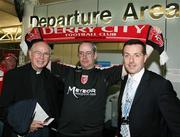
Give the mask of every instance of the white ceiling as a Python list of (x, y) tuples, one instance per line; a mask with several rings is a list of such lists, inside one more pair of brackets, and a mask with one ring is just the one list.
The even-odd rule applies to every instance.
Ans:
[(17, 17), (14, 4), (9, 0), (0, 0), (0, 21), (1, 19), (0, 23), (0, 27), (4, 27), (18, 25), (20, 24), (19, 19)]
[[(17, 17), (16, 10), (15, 12), (14, 0), (0, 0), (0, 28), (10, 26), (18, 25), (22, 24), (20, 23), (18, 18)], [(64, 1), (66, 0), (39, 0), (39, 3), (42, 4), (52, 3), (53, 2)]]
[[(21, 27), (21, 23), (18, 18), (16, 12), (14, 4), (14, 0), (0, 0), (0, 43), (3, 43), (9, 41), (11, 42), (18, 39), (20, 40)], [(37, 0), (39, 4), (46, 4), (55, 2), (64, 1), (68, 1), (66, 0)], [(9, 28), (7, 29), (5, 31), (5, 28)], [(31, 0), (29, 1), (33, 1), (35, 0)], [(13, 29), (11, 28), (12, 26), (13, 28)]]

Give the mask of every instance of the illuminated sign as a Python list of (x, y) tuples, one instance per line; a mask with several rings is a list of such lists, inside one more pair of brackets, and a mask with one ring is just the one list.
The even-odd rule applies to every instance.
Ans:
[(123, 19), (125, 22), (128, 17), (133, 18), (136, 20), (137, 20), (139, 19), (144, 20), (144, 15), (146, 10), (148, 10), (149, 14), (152, 19), (160, 19), (164, 14), (166, 18), (180, 17), (180, 14), (179, 5), (175, 3), (171, 3), (166, 6), (166, 9), (164, 6), (160, 5), (155, 5), (149, 8), (149, 6), (144, 6), (140, 7), (140, 14), (139, 18), (137, 14), (134, 6), (133, 3), (128, 3), (128, 5), (125, 12), (124, 17), (123, 15)]
[(99, 11), (88, 12), (87, 14), (83, 13), (78, 12), (80, 11), (74, 10), (76, 11), (72, 14), (69, 14), (66, 16), (61, 15), (56, 18), (53, 16), (45, 18), (45, 17), (38, 18), (38, 16), (31, 16), (30, 20), (30, 24), (33, 24), (35, 26), (44, 26), (42, 27), (49, 26), (68, 26), (73, 24), (76, 25), (82, 25), (97, 24), (97, 20), (100, 19), (103, 23), (108, 24), (112, 19), (111, 12), (109, 10), (105, 10), (101, 12)]
[[(66, 15), (67, 16), (61, 15), (57, 17), (52, 16), (50, 17), (45, 17), (31, 16), (30, 19), (30, 24), (32, 24), (32, 27), (39, 26), (45, 27), (50, 26), (54, 27), (57, 26), (71, 26), (75, 25), (80, 26), (94, 25), (100, 23), (100, 22), (103, 24), (107, 24), (111, 23), (112, 19), (112, 14), (110, 10), (96, 11), (94, 11), (86, 13), (81, 13), (80, 11), (76, 10), (75, 9), (74, 13)], [(128, 4), (123, 15), (122, 20), (126, 22), (127, 18), (137, 20), (144, 20), (145, 16), (145, 12), (148, 13), (151, 18), (156, 20), (162, 18), (163, 16), (169, 19), (174, 18), (180, 17), (180, 12), (179, 5), (176, 3), (171, 3), (167, 5), (164, 7), (163, 5), (157, 4), (150, 7), (148, 6), (141, 6), (139, 10), (140, 12), (139, 16), (137, 13), (137, 8), (134, 7), (133, 3), (128, 3)]]

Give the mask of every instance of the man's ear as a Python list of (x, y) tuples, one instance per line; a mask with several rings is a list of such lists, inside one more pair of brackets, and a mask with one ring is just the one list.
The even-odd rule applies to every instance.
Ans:
[(30, 50), (28, 50), (27, 54), (29, 58), (30, 59), (31, 59), (32, 51)]
[(94, 58), (96, 61), (97, 57), (97, 52), (95, 52), (94, 54)]

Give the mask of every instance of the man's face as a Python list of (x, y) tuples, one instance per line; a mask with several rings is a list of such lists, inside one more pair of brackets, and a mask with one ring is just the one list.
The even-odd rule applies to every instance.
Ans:
[(90, 69), (94, 67), (95, 60), (96, 60), (97, 55), (96, 51), (95, 54), (92, 49), (92, 47), (90, 43), (82, 43), (79, 48), (79, 52), (78, 55), (81, 66), (83, 69)]
[(32, 66), (36, 71), (40, 71), (41, 70), (46, 66), (49, 61), (50, 57), (50, 49), (47, 43), (43, 42), (38, 42), (34, 44), (33, 45), (29, 51), (29, 56)]
[(11, 57), (9, 57), (6, 59), (5, 60), (7, 65), (5, 66), (7, 66), (7, 70), (10, 70), (15, 68), (17, 64), (17, 62), (15, 58), (10, 56)]
[(142, 46), (138, 44), (133, 44), (135, 45), (127, 45), (124, 47), (123, 56), (123, 62), (126, 70), (129, 74), (133, 74), (137, 73), (144, 67), (144, 63), (145, 63), (147, 56), (146, 58), (146, 54), (145, 56), (142, 51), (143, 51), (143, 47)]

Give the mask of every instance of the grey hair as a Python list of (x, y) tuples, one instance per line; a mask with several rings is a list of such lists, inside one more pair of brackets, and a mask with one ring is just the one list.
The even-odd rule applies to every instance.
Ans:
[(87, 41), (86, 43), (86, 41), (81, 43), (80, 43), (78, 47), (78, 51), (79, 53), (79, 49), (82, 44), (87, 43), (91, 45), (92, 49), (92, 50), (94, 53), (97, 52), (97, 48), (95, 43)]

